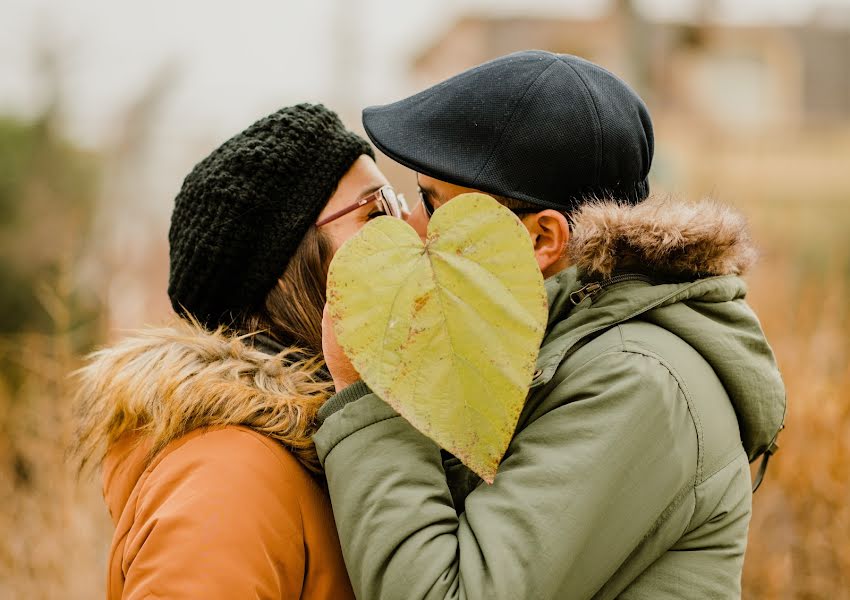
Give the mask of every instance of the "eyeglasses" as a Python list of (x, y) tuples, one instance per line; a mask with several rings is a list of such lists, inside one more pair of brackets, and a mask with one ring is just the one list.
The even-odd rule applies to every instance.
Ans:
[(403, 195), (397, 194), (389, 184), (380, 188), (374, 192), (362, 198), (355, 203), (316, 222), (315, 226), (319, 227), (324, 225), (373, 202), (377, 202), (382, 211), (389, 216), (397, 218), (401, 218), (405, 212), (409, 212)]

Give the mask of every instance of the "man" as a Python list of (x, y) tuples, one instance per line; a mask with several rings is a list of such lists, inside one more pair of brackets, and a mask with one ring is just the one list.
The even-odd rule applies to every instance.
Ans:
[(358, 598), (512, 598), (738, 598), (751, 506), (749, 461), (772, 449), (784, 416), (784, 389), (774, 359), (756, 318), (744, 300), (745, 286), (739, 277), (754, 256), (741, 217), (715, 204), (686, 205), (647, 200), (653, 137), (648, 111), (635, 93), (608, 71), (575, 57), (535, 51), (513, 54), (477, 67), (402, 101), (364, 111), (364, 125), (374, 144), (393, 159), (417, 171), (425, 214), (464, 191), (479, 190), (493, 195), (520, 216), (530, 233), (549, 296), (550, 316), (531, 389), (513, 439), (492, 485), (484, 484), (370, 392), (339, 349), (329, 323), (325, 322), (325, 355), (339, 393), (319, 412), (323, 423), (314, 438), (324, 467), (347, 566)]

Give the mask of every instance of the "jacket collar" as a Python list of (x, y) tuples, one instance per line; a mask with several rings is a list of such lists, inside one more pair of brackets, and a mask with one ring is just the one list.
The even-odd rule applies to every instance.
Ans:
[(264, 340), (254, 344), (248, 336), (231, 334), (221, 330), (211, 332), (196, 324), (181, 321), (170, 327), (145, 329), (91, 355), (86, 366), (78, 372), (81, 384), (77, 391), (79, 450), (83, 457), (98, 459), (104, 456), (108, 447), (130, 434), (145, 437), (150, 459), (172, 441), (193, 430), (209, 427), (235, 425), (247, 427), (278, 441), (287, 448), (313, 472), (319, 469), (311, 436), (315, 428), (315, 412), (331, 394), (332, 384), (326, 376), (321, 359), (307, 359), (298, 349), (277, 347)]
[(585, 204), (574, 216), (568, 252), (582, 279), (588, 280), (609, 278), (618, 272), (642, 272), (665, 280), (688, 281), (715, 276), (744, 274), (754, 261), (756, 253), (749, 236), (745, 219), (729, 207), (710, 201), (688, 204), (665, 198), (655, 197), (635, 205), (624, 205), (609, 201)]

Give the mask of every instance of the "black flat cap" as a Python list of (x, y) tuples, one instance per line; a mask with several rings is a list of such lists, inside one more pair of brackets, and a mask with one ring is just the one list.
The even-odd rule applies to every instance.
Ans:
[(648, 196), (648, 179), (654, 144), (651, 120), (644, 102), (627, 84), (605, 69), (578, 57), (541, 51), (522, 51), (479, 65), (408, 98), (387, 105), (369, 107), (363, 111), (363, 126), (374, 144), (392, 159), (418, 172), (448, 182), (549, 207), (570, 210), (589, 197), (610, 198), (634, 204)]

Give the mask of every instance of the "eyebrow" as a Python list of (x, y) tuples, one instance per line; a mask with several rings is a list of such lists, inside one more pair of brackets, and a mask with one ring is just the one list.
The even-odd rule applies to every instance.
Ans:
[(378, 190), (385, 186), (383, 184), (378, 184), (371, 187), (367, 190), (360, 193), (358, 197), (358, 201), (374, 193)]

